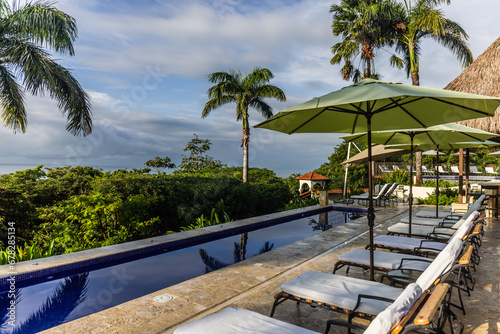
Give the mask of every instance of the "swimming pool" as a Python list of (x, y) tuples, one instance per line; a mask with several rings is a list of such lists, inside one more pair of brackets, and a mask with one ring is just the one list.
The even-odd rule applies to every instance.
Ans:
[[(340, 225), (350, 220), (350, 213), (330, 211), (326, 220), (320, 220), (319, 215), (303, 218), (253, 231), (231, 236), (176, 250), (164, 252), (133, 261), (105, 266), (101, 265), (95, 268), (85, 268), (74, 271), (65, 277), (51, 276), (38, 278), (18, 286), (17, 297), (17, 326), (13, 331), (11, 326), (3, 326), (3, 333), (35, 333), (84, 316), (91, 314), (181, 282), (219, 268), (302, 239), (332, 227)], [(0, 310), (6, 310), (8, 301), (6, 291), (0, 294)]]

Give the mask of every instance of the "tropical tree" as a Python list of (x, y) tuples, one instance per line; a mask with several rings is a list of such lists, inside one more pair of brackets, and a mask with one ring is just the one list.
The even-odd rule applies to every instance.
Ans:
[(74, 55), (74, 49), (72, 43), (77, 37), (77, 28), (74, 18), (66, 14), (54, 7), (54, 2), (41, 0), (31, 1), (22, 6), (15, 3), (11, 8), (5, 0), (0, 0), (0, 106), (2, 110), (2, 119), (4, 126), (11, 128), (15, 132), (20, 131), (25, 133), (27, 122), (27, 115), (24, 101), (25, 91), (37, 95), (46, 93), (55, 100), (59, 108), (67, 118), (66, 130), (75, 135), (89, 135), (92, 130), (91, 109), (89, 97), (69, 70), (55, 62), (46, 48), (65, 55)]
[[(402, 54), (402, 59), (394, 54), (391, 59), (391, 64), (400, 68), (404, 68), (411, 79), (413, 85), (419, 86), (420, 82), (419, 73), (419, 60), (421, 52), (421, 44), (424, 38), (429, 38), (433, 39), (451, 51), (457, 58), (464, 68), (473, 62), (473, 55), (467, 44), (468, 36), (462, 27), (456, 22), (449, 19), (445, 18), (442, 10), (436, 7), (443, 3), (450, 4), (452, 0), (405, 0), (404, 3), (397, 3), (399, 10), (399, 16), (402, 21), (398, 23), (396, 50)], [(421, 152), (417, 152), (416, 159), (416, 185), (422, 184), (422, 157)]]
[(333, 65), (344, 63), (341, 69), (342, 78), (347, 81), (352, 79), (355, 82), (360, 80), (362, 76), (361, 71), (354, 66), (353, 62), (358, 56), (361, 58), (360, 63), (364, 63), (365, 67), (363, 73), (363, 78), (371, 78), (378, 79), (379, 75), (373, 72), (375, 53), (375, 49), (393, 45), (395, 41), (396, 27), (398, 20), (398, 7), (392, 2), (388, 0), (342, 0), (339, 5), (335, 4), (331, 6), (330, 11), (333, 15), (332, 31), (335, 36), (341, 36), (342, 41), (334, 45), (331, 49), (334, 55), (330, 62)]
[(241, 144), (243, 148), (243, 182), (248, 182), (248, 148), (250, 137), (250, 131), (248, 109), (251, 107), (257, 110), (267, 119), (273, 115), (272, 107), (262, 99), (267, 98), (274, 98), (282, 102), (286, 101), (286, 97), (283, 91), (279, 88), (268, 83), (273, 77), (272, 72), (266, 68), (255, 67), (250, 73), (244, 76), (240, 71), (218, 72), (213, 73), (208, 76), (208, 80), (215, 84), (207, 91), (209, 100), (206, 104), (202, 112), (202, 118), (207, 117), (211, 111), (226, 104), (232, 103), (236, 103), (236, 115), (237, 121), (242, 121), (243, 133)]

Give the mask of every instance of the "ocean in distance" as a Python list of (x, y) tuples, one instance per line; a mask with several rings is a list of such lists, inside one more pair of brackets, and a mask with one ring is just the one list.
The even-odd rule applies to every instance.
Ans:
[[(5, 174), (14, 173), (14, 172), (23, 170), (36, 168), (37, 166), (42, 165), (45, 167), (49, 168), (56, 167), (64, 167), (62, 166), (57, 166), (41, 164), (0, 164), (0, 174)], [(131, 170), (134, 168), (143, 168), (141, 167), (135, 167), (113, 166), (93, 166), (91, 167), (97, 168), (101, 168), (103, 172), (109, 171), (113, 171), (121, 169)]]

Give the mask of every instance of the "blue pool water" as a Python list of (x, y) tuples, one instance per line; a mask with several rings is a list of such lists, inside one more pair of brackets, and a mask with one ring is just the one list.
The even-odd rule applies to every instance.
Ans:
[(59, 278), (50, 276), (37, 280), (37, 284), (24, 283), (16, 292), (16, 328), (9, 325), (5, 316), (10, 300), (7, 295), (6, 287), (0, 293), (0, 310), (3, 324), (0, 329), (1, 333), (35, 333), (84, 316), (103, 310), (231, 264), (302, 239), (332, 227), (340, 225), (350, 220), (350, 213), (330, 211), (327, 218), (327, 224), (319, 225), (319, 215), (299, 219), (249, 232), (245, 234), (231, 236), (197, 245), (91, 271), (80, 270), (67, 277)]

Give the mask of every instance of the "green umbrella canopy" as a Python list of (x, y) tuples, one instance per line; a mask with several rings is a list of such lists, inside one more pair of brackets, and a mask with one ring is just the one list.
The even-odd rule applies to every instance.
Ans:
[(367, 131), (367, 122), (365, 118), (371, 117), (371, 129), (378, 131), (411, 128), (420, 128), (450, 122), (493, 115), (496, 109), (500, 104), (500, 98), (415, 86), (369, 79), (365, 79), (357, 83), (282, 111), (265, 121), (258, 124), (255, 128), (265, 128), (289, 134), (296, 133), (353, 133)]
[[(426, 128), (417, 128), (386, 131), (371, 131), (371, 138), (372, 142), (387, 146), (405, 144), (409, 147), (411, 137), (413, 137), (413, 146), (419, 146), (419, 149), (426, 149), (421, 145), (429, 145), (430, 148), (435, 149), (438, 144), (440, 149), (445, 149), (444, 145), (449, 143), (458, 142), (480, 142), (498, 136), (496, 134), (454, 123), (447, 123), (445, 124), (437, 125)], [(347, 141), (367, 142), (367, 132), (363, 133), (356, 134), (340, 137)]]

